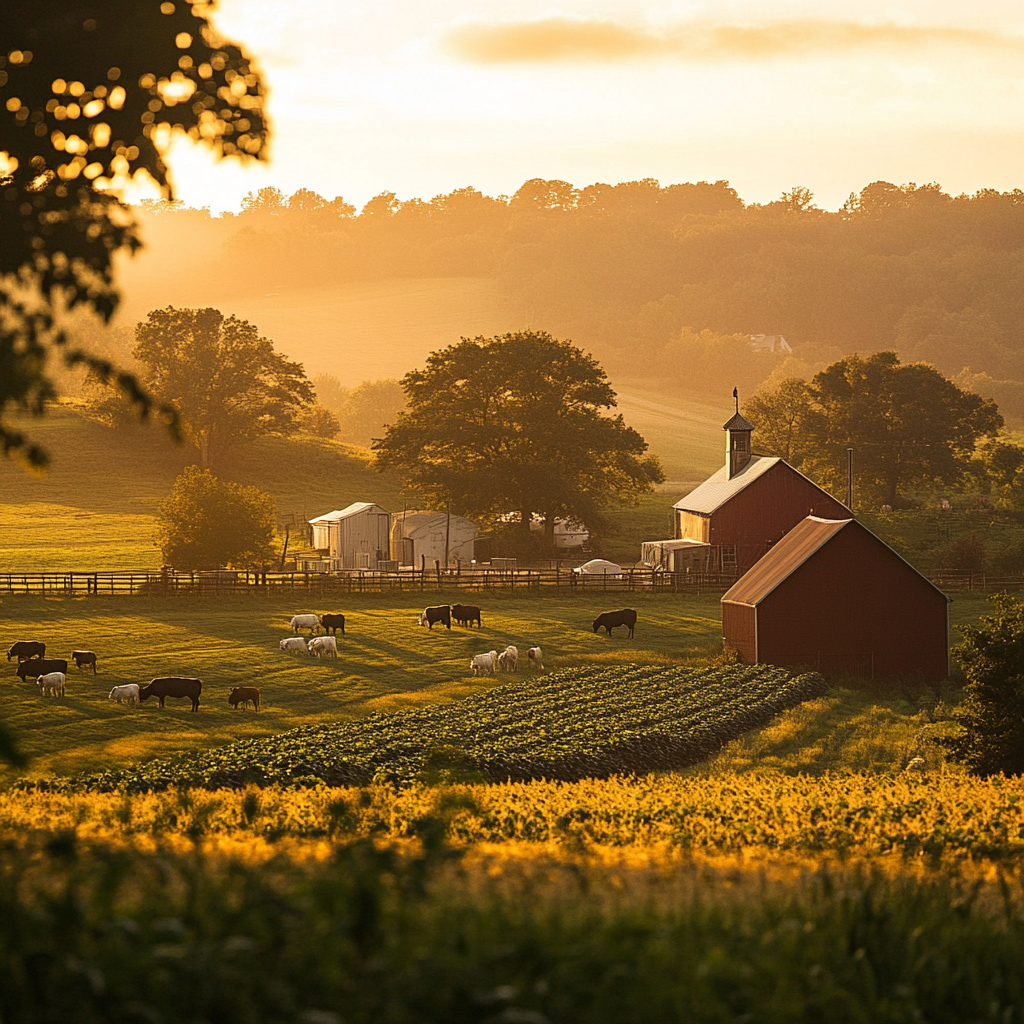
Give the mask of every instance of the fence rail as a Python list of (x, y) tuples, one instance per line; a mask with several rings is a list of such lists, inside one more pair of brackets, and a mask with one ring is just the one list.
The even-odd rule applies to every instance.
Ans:
[[(0, 573), (0, 592), (81, 596), (104, 595), (247, 594), (276, 593), (289, 590), (329, 594), (435, 591), (452, 589), (481, 592), (493, 590), (534, 591), (683, 593), (688, 594), (722, 593), (736, 581), (734, 576), (694, 573), (674, 573), (646, 568), (625, 569), (620, 576), (584, 576), (558, 566), (548, 569), (476, 569), (460, 571), (405, 570), (398, 572), (358, 571), (265, 573), (228, 571), (184, 572), (142, 572), (122, 571), (46, 573)], [(948, 572), (929, 577), (943, 591), (1024, 592), (1024, 576), (994, 576)]]

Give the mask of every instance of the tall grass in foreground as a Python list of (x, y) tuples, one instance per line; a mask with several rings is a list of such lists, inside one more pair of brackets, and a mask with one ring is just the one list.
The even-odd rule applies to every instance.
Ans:
[(942, 873), (915, 877), (854, 864), (791, 872), (780, 879), (763, 870), (712, 866), (695, 857), (663, 869), (608, 868), (582, 859), (511, 864), (461, 860), (439, 840), (438, 819), (427, 816), (416, 822), (417, 841), (404, 853), (363, 839), (334, 847), (324, 860), (211, 856), (198, 844), (188, 849), (87, 845), (66, 834), (7, 845), (0, 857), (0, 1016), (4, 1021), (120, 1024), (139, 1021), (302, 1022), (309, 1024), (387, 1024), (405, 1022), (520, 1024), (664, 1024), (668, 1022), (911, 1022), (1019, 1021), (1024, 998), (1022, 903), (1018, 879), (970, 883)]

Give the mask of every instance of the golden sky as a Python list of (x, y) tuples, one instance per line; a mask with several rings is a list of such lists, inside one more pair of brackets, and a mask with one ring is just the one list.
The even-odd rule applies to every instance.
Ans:
[(181, 198), (192, 204), (234, 210), (247, 190), (274, 184), (288, 194), (303, 186), (359, 204), (382, 191), (425, 198), (470, 184), (492, 195), (512, 192), (529, 177), (558, 178), (582, 185), (654, 177), (663, 182), (728, 179), (746, 201), (769, 201), (797, 183), (811, 188), (820, 206), (835, 209), (853, 191), (874, 180), (940, 182), (948, 192), (1024, 186), (1024, 4), (1017, 0), (916, 0), (912, 3), (751, 0), (648, 6), (617, 0), (585, 0), (556, 7), (528, 0), (381, 0), (359, 3), (312, 0), (297, 5), (265, 0), (220, 0), (214, 20), (227, 36), (248, 47), (267, 78), (274, 135), (270, 165), (249, 170), (214, 162), (181, 140), (170, 154)]

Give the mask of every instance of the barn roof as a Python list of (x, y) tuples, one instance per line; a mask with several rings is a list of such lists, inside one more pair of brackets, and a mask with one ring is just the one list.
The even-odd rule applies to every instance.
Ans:
[(862, 531), (888, 550), (930, 586), (939, 590), (883, 541), (854, 519), (831, 520), (809, 515), (793, 528), (722, 596), (723, 603), (757, 606), (819, 550), (843, 529), (850, 528)]
[(312, 524), (319, 524), (329, 522), (336, 522), (373, 509), (378, 509), (380, 514), (390, 514), (383, 508), (371, 502), (355, 502), (341, 510), (335, 510), (308, 521)]
[(774, 466), (784, 460), (774, 457), (754, 456), (740, 471), (730, 478), (728, 467), (723, 467), (674, 505), (674, 509), (708, 515), (715, 511)]

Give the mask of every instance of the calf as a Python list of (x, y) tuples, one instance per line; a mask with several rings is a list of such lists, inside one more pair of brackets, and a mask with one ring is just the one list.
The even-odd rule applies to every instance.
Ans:
[(465, 625), (469, 627), (475, 622), (478, 627), (481, 627), (481, 611), (479, 607), (475, 606), (457, 604), (451, 607), (451, 615), (454, 621), (460, 625)]
[(114, 687), (108, 696), (108, 700), (112, 700), (121, 703), (135, 704), (139, 702), (140, 696), (139, 684), (132, 683)]
[(60, 672), (66, 674), (68, 670), (68, 661), (61, 659), (33, 658), (20, 663), (15, 673), (23, 680), (29, 677), (35, 677), (53, 672)]
[(288, 637), (279, 641), (280, 651), (301, 651), (305, 652), (307, 649), (307, 641), (301, 637)]
[(95, 674), (97, 674), (97, 657), (94, 652), (82, 650), (74, 650), (71, 656), (77, 668), (81, 669), (83, 665), (91, 665)]
[(518, 662), (518, 649), (513, 646), (508, 646), (504, 652), (498, 656), (498, 663), (500, 668), (504, 671), (512, 672), (516, 671)]
[(291, 617), (289, 624), (293, 631), (297, 633), (302, 629), (309, 629), (311, 637), (319, 624), (319, 617), (314, 614), (302, 614)]
[(326, 633), (333, 633), (335, 636), (337, 631), (340, 627), (341, 634), (345, 634), (345, 615), (340, 613), (326, 613), (320, 616), (320, 623)]
[(33, 658), (43, 658), (45, 654), (45, 650), (46, 646), (44, 642), (20, 640), (14, 643), (7, 653), (7, 660), (9, 661), (15, 657), (21, 662)]
[(257, 713), (259, 710), (261, 690), (256, 687), (239, 686), (232, 689), (226, 701), (236, 710), (240, 703), (245, 708), (251, 701)]
[(335, 637), (331, 636), (324, 636), (312, 639), (308, 645), (308, 652), (312, 655), (318, 658), (325, 656), (337, 658), (337, 646)]
[(527, 650), (528, 663), (528, 667), (541, 671), (543, 670), (542, 649), (539, 647), (532, 647)]
[(191, 712), (197, 711), (200, 701), (202, 683), (200, 679), (192, 677), (158, 677), (139, 689), (139, 702), (145, 702), (149, 697), (154, 696), (158, 698), (160, 708), (165, 708), (165, 697), (187, 698), (192, 702)]
[(57, 671), (38, 676), (36, 680), (38, 686), (41, 694), (45, 694), (51, 696), (65, 696), (66, 688), (66, 677), (64, 673)]
[(451, 607), (448, 605), (425, 608), (423, 612), (418, 616), (418, 622), (419, 626), (426, 625), (432, 630), (433, 624), (440, 622), (444, 624), (450, 631), (451, 627)]
[(495, 667), (498, 660), (498, 656), (496, 651), (492, 651), (486, 654), (479, 654), (473, 657), (471, 664), (472, 675), (477, 676), (488, 675), (493, 676), (495, 673)]
[(612, 629), (625, 625), (628, 629), (628, 638), (633, 638), (635, 625), (637, 618), (637, 612), (632, 609), (623, 609), (618, 611), (601, 613), (593, 622), (593, 632), (597, 633), (602, 626), (606, 629), (606, 635), (611, 635)]

